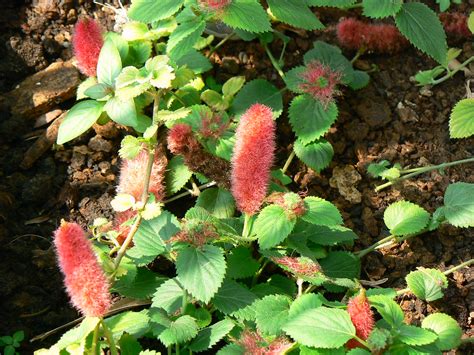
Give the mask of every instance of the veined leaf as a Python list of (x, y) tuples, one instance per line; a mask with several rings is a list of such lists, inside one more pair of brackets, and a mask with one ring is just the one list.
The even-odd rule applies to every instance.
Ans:
[(422, 322), (422, 328), (431, 330), (438, 335), (438, 339), (436, 340), (435, 345), (441, 350), (446, 351), (457, 348), (461, 343), (462, 331), (460, 327), (457, 322), (453, 318), (448, 315), (441, 313), (437, 313), (428, 315)]
[(234, 281), (229, 280), (225, 280), (213, 299), (213, 303), (216, 309), (227, 315), (232, 315), (241, 318), (248, 319), (245, 311), (249, 307), (257, 300), (257, 296), (242, 285)]
[(103, 112), (104, 103), (92, 100), (80, 101), (70, 109), (60, 126), (58, 132), (57, 144), (63, 144), (77, 137), (89, 129), (97, 120)]
[(169, 279), (163, 283), (157, 288), (152, 300), (152, 308), (161, 308), (165, 310), (168, 314), (172, 314), (181, 308), (184, 294), (184, 289), (180, 285), (175, 279)]
[(219, 188), (212, 188), (201, 192), (196, 202), (196, 206), (200, 206), (206, 209), (213, 215), (219, 218), (224, 218), (233, 217), (235, 210), (235, 202), (233, 197), (231, 193), (226, 190)]
[(223, 22), (232, 28), (241, 29), (251, 32), (260, 33), (270, 31), (271, 29), (270, 23), (267, 15), (260, 3), (256, 0), (234, 0), (225, 10), (222, 19)]
[(263, 334), (277, 336), (282, 333), (282, 327), (287, 323), (290, 305), (290, 301), (289, 297), (282, 295), (269, 295), (256, 302), (255, 308), (256, 310), (256, 322), (258, 330)]
[(72, 344), (79, 343), (89, 335), (94, 329), (101, 319), (97, 317), (85, 317), (80, 324), (76, 327), (64, 333), (54, 347), (56, 347), (61, 350), (67, 347)]
[(244, 246), (240, 246), (231, 250), (227, 257), (227, 276), (234, 279), (238, 279), (250, 277), (254, 275), (257, 271), (261, 265), (252, 257), (251, 250)]
[(416, 47), (430, 56), (444, 66), (447, 67), (447, 48), (446, 35), (442, 25), (436, 13), (423, 3), (417, 2), (409, 2), (402, 5), (401, 9), (396, 15), (395, 20), (398, 28), (403, 35)]
[(401, 7), (403, 3), (403, 0), (363, 0), (362, 5), (363, 3), (363, 14), (368, 17), (375, 18), (383, 18), (393, 16), (400, 11)]
[(316, 30), (323, 29), (324, 25), (319, 20), (304, 1), (298, 0), (289, 0), (285, 1), (275, 0), (268, 0), (267, 2), (272, 14), (279, 20), (296, 27), (308, 30)]
[(268, 249), (279, 244), (281, 242), (290, 234), (296, 222), (295, 220), (290, 220), (287, 216), (285, 211), (282, 207), (275, 205), (271, 205), (264, 208), (259, 214), (254, 225), (254, 230), (258, 238), (260, 248), (264, 249)]
[(398, 339), (404, 343), (410, 345), (426, 345), (435, 342), (437, 338), (437, 335), (431, 331), (421, 328), (414, 326), (403, 324), (398, 330)]
[(132, 3), (128, 12), (128, 16), (132, 19), (140, 22), (149, 23), (170, 17), (172, 15), (178, 11), (183, 4), (185, 0), (132, 0)]
[(194, 318), (188, 315), (183, 315), (173, 321), (158, 335), (158, 339), (167, 347), (173, 344), (180, 344), (186, 342), (190, 340), (196, 336), (198, 331), (198, 326)]
[(387, 323), (394, 328), (398, 328), (402, 325), (404, 320), (404, 316), (403, 312), (400, 307), (390, 296), (379, 295), (368, 296), (370, 305), (376, 308), (378, 312)]
[(443, 213), (448, 222), (454, 226), (463, 228), (474, 227), (474, 184), (460, 182), (449, 185), (445, 192)]
[(172, 32), (168, 41), (167, 48), (167, 52), (172, 56), (173, 60), (177, 60), (187, 53), (196, 43), (203, 32), (205, 27), (205, 21), (199, 18), (196, 18), (189, 21), (179, 24), (177, 28)]
[(141, 335), (148, 330), (149, 324), (149, 317), (147, 311), (135, 312), (131, 311), (127, 311), (116, 315), (111, 317), (104, 320), (113, 335), (114, 339), (118, 340), (122, 336), (124, 332), (128, 333), (128, 334), (137, 336)]
[(184, 163), (183, 157), (179, 156), (173, 156), (169, 161), (166, 173), (166, 186), (169, 196), (177, 192), (182, 189), (192, 176), (192, 172), (191, 172)]
[(330, 202), (318, 197), (314, 196), (309, 196), (304, 199), (305, 206), (307, 210), (305, 214), (301, 218), (305, 221), (312, 224), (317, 225), (331, 226), (335, 225), (339, 225), (343, 223), (342, 217), (339, 211), (335, 205)]
[(420, 206), (407, 201), (399, 201), (392, 204), (384, 211), (384, 222), (390, 230), (390, 233), (396, 236), (404, 236), (417, 233), (423, 230), (427, 225), (430, 219), (430, 214)]
[(113, 97), (106, 102), (104, 109), (112, 120), (120, 124), (127, 126), (133, 127), (138, 124), (137, 118), (137, 114), (135, 105), (134, 98), (124, 99), (117, 97)]
[(406, 277), (406, 281), (409, 288), (417, 297), (428, 302), (433, 301), (439, 299), (443, 297), (443, 289), (447, 288), (448, 284), (446, 276), (440, 271), (435, 269), (431, 269), (419, 268), (418, 270), (410, 272)]
[(328, 166), (332, 159), (334, 152), (332, 145), (328, 141), (324, 139), (320, 139), (312, 143), (305, 145), (297, 138), (294, 145), (294, 150), (297, 157), (302, 161), (310, 168), (319, 173), (319, 172)]
[(120, 54), (113, 41), (109, 39), (110, 40), (106, 40), (100, 52), (98, 60), (97, 69), (97, 74), (98, 82), (113, 87), (115, 86), (115, 79), (120, 73), (122, 69), (122, 63), (121, 59)]
[(210, 348), (226, 336), (235, 326), (234, 322), (226, 318), (208, 327), (201, 330), (196, 337), (189, 346), (190, 350), (197, 352), (203, 351)]
[(461, 100), (457, 103), (453, 109), (451, 114), (449, 123), (450, 137), (453, 138), (466, 138), (474, 135), (474, 98), (469, 98)]
[(343, 8), (348, 7), (356, 3), (356, 0), (306, 0), (307, 4), (311, 6), (323, 6), (334, 7)]

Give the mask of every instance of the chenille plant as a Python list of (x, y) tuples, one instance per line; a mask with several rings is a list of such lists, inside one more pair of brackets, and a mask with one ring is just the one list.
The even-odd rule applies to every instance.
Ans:
[[(95, 125), (112, 121), (127, 129), (118, 153), (122, 159), (116, 197), (112, 201), (114, 219), (97, 218), (87, 232), (74, 222), (62, 222), (54, 236), (58, 261), (72, 305), (84, 316), (49, 349), (38, 350), (37, 354), (159, 354), (190, 354), (206, 351), (219, 354), (371, 354), (440, 353), (461, 345), (462, 330), (453, 318), (443, 313), (430, 314), (418, 327), (407, 323), (395, 297), (409, 292), (427, 303), (440, 298), (448, 284), (447, 275), (473, 263), (471, 259), (445, 271), (421, 268), (406, 276), (407, 288), (398, 291), (387, 288), (365, 288), (373, 283), (361, 279), (361, 262), (367, 253), (390, 247), (447, 223), (463, 228), (473, 226), (472, 184), (454, 182), (446, 191), (444, 204), (432, 216), (423, 208), (405, 200), (388, 206), (383, 217), (389, 233), (370, 247), (353, 252), (356, 233), (343, 225), (343, 218), (335, 205), (323, 198), (290, 191), (291, 179), (286, 173), (295, 155), (310, 168), (319, 172), (328, 166), (334, 153), (331, 145), (324, 137), (336, 120), (338, 99), (369, 84), (370, 75), (352, 66), (363, 52), (394, 53), (411, 43), (446, 67), (447, 50), (445, 33), (437, 15), (423, 3), (386, 0), (308, 0), (268, 1), (246, 0), (132, 0), (121, 33), (105, 32), (92, 19), (81, 19), (76, 26), (73, 43), (78, 68), (88, 77), (78, 88), (78, 103), (72, 107), (59, 128), (57, 144), (69, 143)], [(349, 61), (339, 47), (319, 40), (302, 57), (299, 65), (289, 69), (284, 61), (287, 38), (278, 25), (316, 31), (325, 27), (312, 10), (329, 5), (345, 9), (361, 7), (365, 17), (376, 19), (394, 18), (395, 24), (371, 24), (354, 19), (341, 20), (336, 30), (340, 45), (356, 56)], [(212, 54), (229, 40), (257, 41), (281, 78), (275, 84), (261, 78), (248, 82), (240, 75), (219, 84), (209, 73)], [(278, 166), (277, 128), (284, 110), (282, 92), (291, 91), (287, 115), (295, 137), (291, 153), (282, 166)], [(169, 211), (166, 205), (191, 194), (197, 201), (179, 218)], [(269, 44), (275, 39), (283, 43), (282, 53), (275, 57)], [(470, 101), (453, 110), (454, 122), (465, 116), (464, 108)]]

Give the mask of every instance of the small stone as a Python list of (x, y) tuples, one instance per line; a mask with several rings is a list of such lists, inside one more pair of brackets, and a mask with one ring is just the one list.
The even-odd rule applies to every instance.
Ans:
[(333, 170), (333, 175), (329, 182), (331, 187), (337, 188), (340, 194), (348, 201), (352, 203), (360, 203), (362, 200), (362, 196), (361, 192), (356, 189), (357, 183), (362, 180), (362, 177), (352, 165), (346, 165), (342, 167), (335, 167)]
[(113, 148), (111, 143), (100, 136), (98, 135), (97, 135), (90, 139), (88, 146), (91, 150), (98, 152), (102, 151), (103, 152), (110, 152)]
[(391, 112), (390, 108), (388, 104), (382, 97), (372, 90), (368, 90), (368, 92), (360, 93), (364, 96), (364, 100), (360, 100), (358, 104), (355, 106), (355, 110), (361, 119), (365, 121), (369, 126), (375, 128), (379, 128), (383, 127), (388, 124), (391, 120)]
[(409, 107), (404, 105), (402, 101), (397, 104), (397, 112), (402, 122), (406, 123), (411, 122), (418, 122), (419, 118), (417, 114), (413, 109)]
[(224, 57), (222, 61), (222, 69), (226, 72), (232, 74), (237, 74), (239, 71), (240, 70), (239, 65), (235, 59), (231, 57)]

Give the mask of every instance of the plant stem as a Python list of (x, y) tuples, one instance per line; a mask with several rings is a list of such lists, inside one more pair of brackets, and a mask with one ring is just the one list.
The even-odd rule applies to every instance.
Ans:
[(108, 341), (110, 347), (110, 351), (111, 355), (118, 355), (117, 349), (114, 341), (113, 336), (103, 319), (100, 321), (104, 331), (106, 337)]
[(282, 169), (283, 174), (285, 174), (296, 154), (294, 150), (292, 150), (291, 154), (290, 154), (285, 163)]
[(99, 335), (100, 323), (99, 321), (94, 329), (93, 338), (92, 340), (91, 351), (93, 355), (97, 355), (97, 349)]
[(285, 75), (278, 62), (271, 52), (267, 44), (263, 44), (263, 45), (268, 56), (273, 66), (283, 80), (285, 79)]
[(246, 213), (244, 213), (244, 223), (242, 235), (243, 238), (248, 238), (250, 234), (251, 228), (251, 220), (252, 216)]
[(190, 179), (192, 186), (192, 195), (195, 196), (199, 196), (201, 192), (198, 186), (192, 176)]
[(172, 350), (171, 345), (167, 347), (167, 353), (168, 355), (172, 355)]
[(360, 258), (364, 257), (367, 254), (375, 250), (387, 242), (391, 241), (396, 237), (392, 235), (390, 235), (378, 241), (369, 247), (360, 251), (355, 253), (356, 256)]
[[(193, 195), (191, 191), (186, 191), (182, 193), (181, 193), (170, 198), (164, 201), (163, 200), (163, 204), (166, 204), (179, 199), (183, 197), (185, 197), (189, 195)], [(198, 187), (199, 190), (203, 190), (216, 185), (216, 183), (217, 182), (213, 181), (199, 186)]]
[(423, 173), (435, 170), (442, 169), (453, 166), (467, 163), (474, 162), (474, 156), (473, 158), (469, 158), (452, 162), (429, 166), (411, 169), (405, 170), (405, 172), (413, 171), (412, 172), (402, 176), (398, 178), (381, 185), (377, 186), (374, 190), (378, 192), (403, 180), (405, 180)]
[(303, 293), (303, 281), (304, 283), (303, 279), (299, 278), (298, 278), (296, 282), (297, 284), (298, 289), (298, 293), (297, 298), (299, 298)]
[(224, 44), (231, 38), (235, 35), (235, 32), (233, 30), (232, 32), (225, 36), (216, 46), (212, 47), (208, 54), (205, 56), (208, 58), (220, 47)]
[(176, 350), (176, 355), (180, 355), (180, 349), (179, 344), (176, 344), (175, 348)]
[(354, 336), (355, 341), (356, 340), (367, 348), (367, 349), (372, 350), (369, 344), (367, 344), (369, 343), (356, 336)]
[(472, 56), (466, 60), (453, 70), (451, 71), (448, 70), (447, 74), (440, 78), (432, 81), (431, 85), (436, 85), (441, 83), (449, 79), (453, 76), (458, 72), (466, 67), (470, 62), (474, 61), (474, 56)]
[(268, 265), (269, 261), (267, 260), (265, 260), (265, 262), (263, 264), (255, 274), (252, 279), (251, 285), (252, 287), (256, 285), (258, 281), (258, 279), (262, 273), (265, 267)]

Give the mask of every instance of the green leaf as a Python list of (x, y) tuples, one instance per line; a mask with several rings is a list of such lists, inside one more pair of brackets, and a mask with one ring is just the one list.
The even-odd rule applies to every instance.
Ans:
[(231, 107), (231, 113), (237, 117), (239, 117), (251, 106), (256, 103), (260, 103), (266, 105), (271, 108), (275, 119), (279, 117), (283, 111), (283, 102), (281, 92), (271, 83), (263, 79), (256, 79), (247, 83), (237, 94)]
[(130, 335), (125, 333), (126, 334), (123, 334), (119, 341), (120, 349), (120, 354), (123, 355), (135, 355), (139, 353), (142, 349), (142, 348), (139, 342), (134, 337)]
[(255, 294), (250, 291), (242, 285), (234, 281), (230, 280), (225, 280), (223, 284), (219, 289), (217, 293), (214, 297), (212, 302), (216, 309), (227, 315), (231, 315), (240, 316), (244, 312), (246, 308), (253, 304), (257, 298)]
[(133, 239), (134, 245), (133, 249), (138, 253), (134, 255), (135, 257), (144, 256), (151, 256), (154, 258), (168, 250), (170, 246), (166, 242), (179, 231), (179, 223), (176, 217), (167, 211), (163, 211), (160, 215), (154, 219), (142, 221)]
[(330, 226), (314, 225), (309, 227), (303, 232), (301, 234), (307, 237), (309, 241), (320, 245), (331, 246), (337, 245), (343, 243), (351, 242), (359, 237), (350, 229), (342, 226), (335, 226), (337, 225)]
[(323, 6), (334, 7), (343, 8), (348, 7), (356, 3), (357, 0), (306, 0), (309, 6)]
[(379, 351), (385, 348), (391, 336), (390, 332), (386, 329), (376, 328), (371, 331), (367, 341), (370, 345), (373, 351), (374, 350), (379, 350)]
[(188, 315), (184, 315), (171, 322), (170, 325), (159, 334), (158, 339), (167, 347), (173, 344), (180, 344), (188, 341), (196, 336), (198, 331), (198, 327), (196, 321), (192, 317)]
[(110, 89), (110, 87), (105, 84), (101, 84), (99, 83), (88, 88), (84, 91), (84, 95), (93, 99), (98, 100), (96, 99), (101, 99), (103, 98), (112, 92)]
[(139, 140), (135, 137), (130, 135), (126, 135), (121, 142), (121, 147), (119, 151), (119, 156), (123, 159), (134, 159), (142, 149), (142, 145)]
[(197, 337), (193, 340), (189, 346), (189, 349), (196, 352), (200, 352), (211, 348), (228, 334), (235, 326), (234, 322), (229, 319), (224, 319), (208, 327), (203, 329), (198, 333)]
[(78, 103), (71, 108), (60, 125), (58, 132), (57, 144), (63, 144), (77, 137), (88, 130), (97, 120), (103, 112), (104, 103), (91, 100), (86, 100)]
[(196, 206), (202, 207), (209, 211), (211, 214), (219, 218), (224, 218), (233, 217), (235, 210), (235, 202), (233, 197), (231, 193), (221, 188), (212, 188), (201, 192), (196, 202)]
[(19, 343), (23, 341), (25, 337), (25, 334), (23, 330), (19, 330), (21, 331), (17, 331), (13, 334), (12, 338), (15, 343)]
[(415, 78), (418, 83), (418, 84), (423, 85), (434, 84), (434, 80), (439, 76), (445, 72), (445, 68), (441, 66), (438, 66), (434, 68), (429, 70), (419, 71), (415, 76)]
[(176, 262), (176, 267), (179, 280), (183, 285), (194, 297), (203, 302), (206, 303), (213, 297), (221, 285), (225, 275), (226, 269), (226, 265), (223, 253), (221, 249), (215, 246), (209, 245), (205, 245), (201, 248), (197, 248), (190, 246), (179, 252)]
[(434, 342), (437, 338), (436, 334), (428, 330), (414, 326), (402, 324), (398, 330), (398, 339), (404, 343), (410, 345), (426, 345)]
[(373, 295), (368, 297), (370, 305), (376, 308), (378, 312), (382, 317), (391, 327), (395, 328), (399, 328), (403, 323), (404, 319), (404, 315), (399, 305), (388, 296), (382, 295)]
[(326, 276), (336, 278), (344, 278), (351, 279), (358, 278), (360, 273), (360, 259), (351, 253), (343, 251), (333, 251), (329, 253), (327, 257), (319, 260), (321, 266)]
[(168, 195), (173, 195), (184, 187), (191, 177), (192, 173), (184, 163), (184, 160), (182, 156), (173, 156), (168, 163), (166, 174), (166, 186)]
[(222, 92), (225, 97), (232, 97), (236, 95), (241, 89), (245, 83), (245, 79), (246, 80), (244, 76), (237, 76), (231, 78), (225, 82), (222, 88)]
[(472, 34), (473, 33), (474, 35), (474, 11), (470, 13), (468, 20), (468, 27)]
[(305, 206), (307, 210), (305, 214), (301, 218), (305, 221), (312, 224), (317, 225), (323, 225), (328, 226), (339, 225), (343, 223), (342, 217), (339, 211), (335, 205), (330, 202), (318, 197), (313, 196), (309, 196), (304, 199)]
[(152, 308), (161, 308), (165, 310), (168, 314), (173, 314), (181, 308), (184, 294), (184, 289), (180, 285), (176, 279), (169, 279), (163, 283), (157, 288), (152, 300)]
[(349, 87), (353, 90), (359, 90), (365, 87), (369, 84), (370, 80), (370, 76), (367, 72), (358, 70), (354, 70), (353, 73), (353, 77), (352, 82), (348, 83)]
[(269, 295), (256, 302), (255, 309), (256, 307), (256, 322), (258, 330), (263, 334), (277, 336), (282, 333), (282, 328), (287, 322), (290, 305), (290, 300), (287, 296), (281, 295)]
[(447, 288), (448, 284), (446, 276), (440, 271), (435, 269), (430, 269), (420, 268), (417, 270), (409, 273), (406, 277), (406, 281), (409, 288), (417, 297), (428, 302), (433, 301), (439, 299), (443, 297), (442, 289)]
[(133, 98), (127, 99), (125, 100), (118, 97), (113, 97), (106, 102), (104, 109), (112, 120), (120, 124), (133, 127), (138, 124), (135, 103)]
[(417, 233), (423, 230), (429, 222), (430, 218), (430, 214), (420, 206), (407, 201), (399, 201), (392, 204), (384, 211), (384, 221), (389, 229), (391, 234), (397, 236), (404, 236)]
[(474, 98), (468, 98), (460, 101), (456, 104), (452, 111), (449, 124), (450, 136), (452, 138), (466, 138), (474, 135)]
[(307, 144), (316, 140), (325, 134), (336, 120), (338, 115), (338, 110), (335, 103), (330, 103), (326, 110), (319, 100), (315, 100), (307, 95), (300, 95), (293, 99), (290, 105), (289, 111), (290, 123), (301, 144)]
[(417, 2), (411, 2), (409, 3), (404, 3), (395, 17), (396, 24), (401, 33), (416, 47), (430, 56), (444, 66), (447, 67), (447, 50), (446, 35), (442, 25), (436, 13), (423, 3)]
[(328, 166), (332, 159), (334, 152), (332, 145), (324, 139), (320, 139), (314, 142), (307, 145), (303, 144), (298, 138), (294, 145), (294, 150), (297, 157), (301, 160), (309, 167), (318, 173), (322, 170)]
[(79, 343), (87, 337), (95, 328), (99, 322), (101, 318), (93, 317), (85, 317), (80, 324), (76, 327), (64, 333), (56, 344), (55, 346), (60, 350), (64, 349), (70, 345)]
[(137, 41), (129, 42), (129, 53), (125, 62), (124, 61), (124, 65), (128, 65), (141, 66), (150, 57), (152, 50), (152, 45), (151, 41), (139, 40), (141, 41)]
[(201, 95), (201, 100), (203, 101), (209, 106), (213, 109), (217, 111), (223, 111), (227, 109), (228, 107), (228, 102), (224, 100), (224, 99), (221, 94), (213, 90), (208, 90), (204, 91)]
[(250, 249), (243, 246), (239, 246), (231, 250), (227, 257), (227, 276), (234, 279), (238, 279), (252, 277), (256, 273), (260, 266), (260, 264), (253, 258)]
[(190, 48), (194, 46), (200, 37), (204, 30), (205, 26), (205, 21), (197, 17), (189, 21), (180, 24), (171, 34), (168, 41), (167, 48), (167, 53), (169, 53), (175, 61), (180, 58), (188, 52)]
[(267, 15), (261, 4), (256, 0), (234, 0), (225, 10), (222, 17), (222, 21), (227, 25), (233, 28), (242, 29), (250, 32), (259, 33), (271, 31), (271, 26)]
[(264, 208), (259, 214), (254, 225), (254, 231), (258, 238), (260, 248), (264, 249), (268, 249), (281, 243), (291, 232), (296, 222), (297, 221), (288, 219), (285, 211), (282, 207), (275, 205), (271, 205)]
[(368, 17), (375, 18), (383, 18), (396, 15), (400, 10), (403, 4), (403, 0), (362, 0), (363, 10), (363, 14)]
[(121, 59), (120, 54), (113, 41), (109, 39), (110, 40), (106, 40), (102, 48), (98, 59), (97, 70), (97, 74), (98, 82), (109, 86), (114, 87), (116, 78), (120, 73), (122, 69), (122, 63)]
[(438, 339), (436, 340), (435, 345), (441, 350), (446, 351), (457, 348), (461, 344), (462, 330), (458, 324), (453, 318), (448, 315), (441, 313), (436, 313), (428, 315), (422, 322), (422, 328), (431, 330), (438, 335)]
[(234, 343), (232, 343), (225, 346), (217, 352), (217, 355), (245, 355), (245, 351), (241, 346)]
[(138, 268), (136, 273), (131, 275), (127, 274), (117, 279), (113, 286), (113, 290), (119, 293), (123, 296), (138, 299), (148, 299), (165, 280), (165, 278), (160, 276), (153, 272), (145, 268)]
[(474, 227), (474, 184), (461, 182), (450, 184), (446, 190), (444, 198), (444, 207), (443, 211), (445, 216), (449, 223), (457, 227), (465, 228), (470, 227)]
[(355, 328), (351, 321), (349, 314), (344, 310), (321, 307), (315, 309), (311, 309), (299, 314), (294, 318), (290, 318), (287, 323), (283, 328), (285, 332), (295, 340), (303, 345), (321, 348), (337, 348), (343, 345), (355, 335)]
[(105, 323), (112, 333), (114, 338), (114, 339), (118, 340), (122, 335), (125, 332), (131, 335), (139, 336), (143, 334), (148, 330), (149, 324), (149, 317), (147, 311), (136, 312), (128, 311), (116, 315), (109, 318), (105, 319)]
[(83, 81), (83, 82), (79, 84), (78, 89), (77, 87), (76, 100), (78, 101), (82, 99), (87, 98), (86, 94), (85, 96), (85, 91), (89, 88), (97, 84), (98, 84), (97, 79), (96, 77), (88, 77), (88, 78)]
[(202, 54), (196, 50), (191, 48), (191, 49), (179, 58), (173, 58), (178, 66), (182, 66), (186, 65), (190, 69), (196, 74), (200, 74), (205, 72), (211, 69), (212, 65), (207, 57)]
[(268, 0), (267, 2), (271, 12), (278, 20), (296, 27), (308, 30), (319, 30), (324, 28), (324, 26), (320, 21), (304, 2), (300, 0), (291, 0), (287, 1), (275, 0)]
[(154, 0), (133, 0), (129, 10), (128, 15), (131, 19), (142, 22), (149, 23), (160, 20), (165, 19), (171, 16), (178, 11), (183, 4), (185, 0), (162, 0), (158, 1)]
[(293, 319), (297, 317), (305, 312), (309, 310), (318, 308), (322, 306), (322, 302), (319, 296), (313, 293), (305, 294), (298, 297), (291, 305), (288, 315), (289, 319)]

